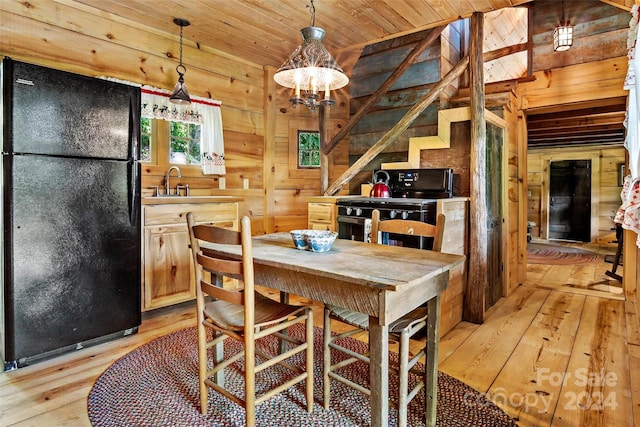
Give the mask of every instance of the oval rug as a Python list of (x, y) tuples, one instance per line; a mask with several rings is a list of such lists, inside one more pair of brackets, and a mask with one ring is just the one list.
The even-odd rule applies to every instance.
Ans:
[[(196, 327), (175, 332), (151, 341), (119, 359), (98, 378), (88, 397), (88, 415), (93, 426), (173, 426), (177, 427), (214, 426), (244, 426), (244, 409), (213, 391), (209, 393), (208, 415), (200, 415), (197, 366)], [(370, 426), (370, 414), (368, 397), (336, 381), (332, 381), (332, 400), (330, 410), (325, 410), (322, 405), (322, 329), (314, 327), (314, 386), (315, 404), (313, 413), (308, 415), (304, 401), (304, 382), (262, 403), (256, 409), (256, 425), (263, 427), (326, 426)], [(482, 394), (452, 377), (440, 371), (438, 380), (437, 426), (517, 426), (511, 418)], [(423, 426), (424, 399), (417, 396), (410, 404), (408, 421), (410, 426)], [(241, 360), (227, 370), (226, 381), (230, 381), (237, 390), (243, 390)], [(368, 366), (359, 362), (351, 365), (352, 378), (367, 380)], [(343, 344), (361, 352), (367, 345), (351, 338), (345, 338)], [(237, 352), (241, 346), (232, 340), (226, 340), (225, 354)], [(391, 375), (389, 385), (389, 392), (392, 397), (397, 393), (397, 378)], [(277, 340), (269, 338), (260, 341), (272, 351), (277, 349)], [(396, 410), (389, 408), (389, 426), (397, 425)], [(296, 326), (289, 329), (291, 335), (302, 336), (302, 328)], [(394, 352), (389, 357), (398, 357)], [(302, 358), (295, 363), (302, 364)]]
[(597, 254), (591, 251), (567, 246), (542, 243), (533, 243), (529, 242), (527, 245), (527, 263), (532, 264), (568, 265), (571, 264), (582, 264), (595, 262), (599, 259)]

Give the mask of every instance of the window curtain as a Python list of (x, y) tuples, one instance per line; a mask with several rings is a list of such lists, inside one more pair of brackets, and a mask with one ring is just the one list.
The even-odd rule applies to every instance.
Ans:
[(226, 174), (224, 155), (224, 144), (220, 101), (213, 101), (208, 99), (191, 96), (192, 103), (187, 105), (174, 104), (169, 101), (170, 93), (154, 88), (143, 86), (141, 90), (141, 116), (147, 118), (201, 124), (201, 139), (200, 143), (201, 163), (203, 174), (208, 175), (222, 175)]
[(636, 50), (637, 46), (639, 9), (637, 4), (632, 7), (628, 43), (628, 69), (624, 84), (624, 88), (629, 91), (629, 96), (627, 114), (625, 121), (627, 132), (625, 142), (625, 147), (629, 153), (629, 175), (625, 177), (621, 197), (622, 203), (614, 218), (614, 222), (621, 225), (625, 229), (631, 230), (638, 234), (636, 244), (640, 249), (640, 95), (637, 90), (636, 79), (637, 70), (640, 70), (640, 56)]

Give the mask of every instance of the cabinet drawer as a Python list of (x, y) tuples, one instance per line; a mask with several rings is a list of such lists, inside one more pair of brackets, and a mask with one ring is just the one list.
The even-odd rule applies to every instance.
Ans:
[(310, 222), (314, 222), (333, 223), (333, 213), (334, 205), (328, 204), (309, 204), (308, 209), (308, 219)]
[(230, 221), (235, 222), (237, 219), (237, 203), (224, 203), (204, 204), (181, 204), (144, 206), (144, 226), (167, 224), (186, 224), (186, 214), (193, 211), (196, 222), (217, 222)]

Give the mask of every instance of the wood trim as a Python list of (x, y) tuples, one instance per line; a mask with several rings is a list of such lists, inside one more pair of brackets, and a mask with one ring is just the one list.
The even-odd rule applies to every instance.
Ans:
[[(313, 178), (319, 181), (322, 175), (320, 168), (311, 168), (299, 169), (297, 157), (298, 153), (298, 130), (315, 131), (319, 131), (319, 125), (318, 121), (313, 121), (303, 118), (293, 118), (288, 121), (288, 144), (289, 148), (288, 165), (288, 178)], [(309, 124), (314, 123), (313, 126)]]
[(271, 233), (275, 231), (275, 163), (276, 141), (276, 115), (277, 117), (276, 94), (277, 88), (273, 76), (276, 70), (274, 67), (267, 66), (264, 70), (264, 86), (265, 90), (264, 103), (264, 148), (263, 171), (264, 178), (263, 187), (265, 189), (263, 203), (264, 214), (263, 217), (263, 225), (265, 233)]

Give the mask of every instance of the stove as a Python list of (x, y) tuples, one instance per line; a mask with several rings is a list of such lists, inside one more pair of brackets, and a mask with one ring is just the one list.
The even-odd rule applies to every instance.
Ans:
[[(441, 169), (415, 169), (387, 170), (391, 197), (387, 198), (359, 197), (353, 197), (337, 200), (338, 214), (337, 218), (339, 238), (363, 241), (370, 241), (372, 213), (374, 209), (379, 209), (381, 220), (392, 219), (406, 219), (436, 224), (437, 199), (453, 197), (453, 172), (451, 168)], [(432, 247), (432, 239), (409, 236), (399, 236), (387, 235), (382, 237), (383, 243), (427, 249)]]

